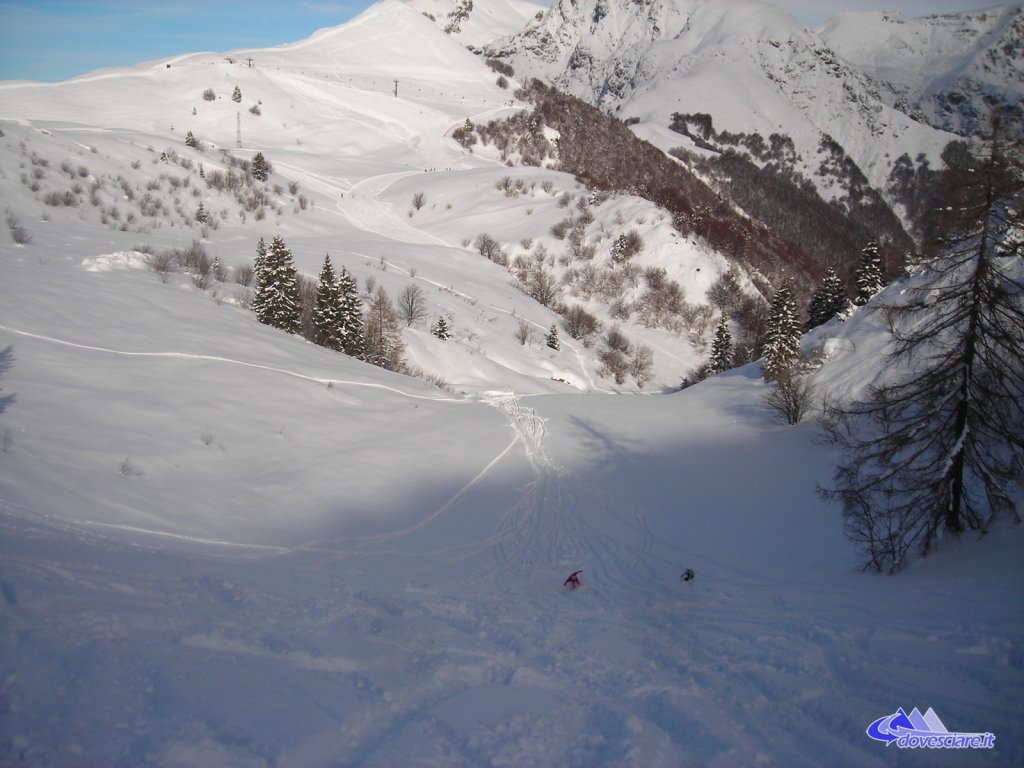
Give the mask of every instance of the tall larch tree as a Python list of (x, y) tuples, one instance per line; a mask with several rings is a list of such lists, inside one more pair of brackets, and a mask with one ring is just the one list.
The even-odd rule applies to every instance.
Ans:
[(969, 530), (985, 530), (999, 518), (1020, 522), (1019, 492), (1024, 474), (1024, 239), (1024, 165), (1020, 138), (1009, 141), (1001, 135), (997, 118), (991, 137), (981, 149), (944, 154), (948, 168), (943, 172), (944, 206), (934, 234), (938, 255), (910, 276), (906, 290), (886, 309), (895, 331), (886, 383), (869, 389), (869, 400), (833, 410), (827, 424), (830, 438), (845, 451), (830, 489), (820, 489), (824, 498), (841, 504), (847, 535), (864, 554), (866, 567), (895, 573), (915, 554), (926, 556), (941, 540)]
[(364, 327), (364, 348), (363, 359), (367, 362), (392, 371), (402, 371), (404, 367), (404, 345), (401, 338), (401, 320), (384, 288), (380, 285), (367, 308)]

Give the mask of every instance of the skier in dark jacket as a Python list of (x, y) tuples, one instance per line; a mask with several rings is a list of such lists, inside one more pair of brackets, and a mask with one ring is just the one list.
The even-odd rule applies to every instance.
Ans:
[(564, 582), (563, 586), (570, 587), (574, 589), (582, 585), (581, 584), (578, 574), (582, 573), (582, 570), (577, 570), (572, 573)]

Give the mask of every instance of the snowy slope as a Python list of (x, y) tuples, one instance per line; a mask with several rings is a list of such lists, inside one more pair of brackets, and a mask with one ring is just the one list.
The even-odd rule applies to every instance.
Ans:
[(821, 39), (847, 61), (868, 74), (879, 84), (879, 93), (886, 101), (945, 130), (966, 134), (984, 130), (992, 103), (1015, 109), (1017, 121), (1024, 121), (1020, 107), (1024, 94), (1024, 4), (1014, 3), (981, 11), (939, 15), (910, 19), (901, 14), (884, 12), (840, 14), (817, 31)]
[[(513, 378), (519, 390), (549, 391), (563, 387), (610, 389), (615, 385), (599, 376), (596, 351), (565, 337), (561, 355), (548, 351), (542, 339), (558, 316), (515, 288), (513, 274), (479, 257), (471, 243), (483, 232), (499, 238), (511, 256), (526, 252), (523, 242), (550, 246), (552, 264), (562, 247), (548, 232), (565, 214), (559, 205), (566, 193), (575, 202), (587, 195), (571, 177), (545, 170), (521, 174), (530, 194), (514, 202), (496, 188), (510, 172), (486, 153), (468, 154), (447, 135), (467, 118), (485, 119), (511, 110), (509, 93), (494, 84), (494, 72), (419, 13), (394, 0), (377, 5), (344, 27), (322, 30), (305, 41), (265, 51), (237, 51), (227, 59), (202, 53), (52, 85), (0, 83), (0, 115), (35, 127), (10, 131), (52, 168), (11, 169), (11, 179), (27, 176), (19, 192), (36, 199), (77, 189), (79, 206), (47, 212), (101, 220), (121, 233), (123, 249), (138, 242), (133, 232), (152, 232), (164, 243), (182, 245), (205, 231), (192, 218), (199, 201), (216, 216), (215, 253), (229, 266), (251, 261), (257, 241), (288, 220), (288, 242), (302, 271), (315, 279), (325, 251), (363, 282), (370, 276), (394, 298), (411, 283), (426, 292), (431, 318), (406, 332), (410, 362), (456, 389), (485, 390)], [(654, 227), (663, 216), (651, 204), (635, 202), (596, 209), (590, 237), (608, 264), (611, 240), (634, 221), (648, 239), (648, 254), (637, 259), (639, 266), (663, 266), (698, 299), (725, 262), (692, 242), (680, 244), (669, 226)], [(243, 161), (262, 150), (275, 166), (269, 203), (256, 213), (228, 192), (211, 190), (199, 172), (232, 170), (222, 150)], [(648, 329), (634, 321), (626, 334), (656, 350), (653, 388), (674, 387), (700, 365), (705, 351), (680, 334)], [(455, 325), (455, 343), (441, 348), (426, 330), (440, 313)], [(451, 196), (450, 189), (463, 186), (461, 172), (475, 168), (473, 195)], [(145, 216), (141, 204), (147, 197), (163, 201), (169, 216)], [(533, 342), (509, 345), (522, 321), (530, 326)], [(206, 147), (201, 153), (182, 146), (185, 132), (192, 132)], [(412, 196), (422, 192), (427, 205), (413, 220)], [(15, 199), (14, 212), (27, 220), (33, 205)], [(450, 222), (441, 231), (432, 226), (438, 211)], [(159, 155), (173, 152), (178, 162), (158, 163)], [(72, 164), (72, 179), (57, 169), (63, 162)], [(389, 244), (384, 253), (368, 244), (383, 239)], [(243, 96), (239, 104), (229, 98), (236, 85)], [(208, 87), (217, 94), (213, 102), (201, 97)], [(86, 167), (86, 177), (75, 177), (75, 167)], [(126, 202), (121, 179), (134, 197)], [(240, 124), (242, 147), (234, 147)]]
[[(1024, 621), (1019, 531), (996, 529), (979, 542), (965, 536), (893, 580), (860, 573), (835, 509), (822, 507), (814, 486), (829, 481), (836, 456), (817, 442), (814, 423), (783, 427), (761, 404), (766, 387), (752, 366), (671, 394), (610, 394), (590, 349), (566, 337), (557, 353), (540, 340), (557, 316), (511, 286), (509, 272), (463, 243), (487, 231), (514, 255), (556, 245), (550, 226), (586, 196), (572, 178), (544, 169), (505, 169), (486, 153), (468, 154), (445, 135), (464, 120), (509, 108), (492, 72), (417, 12), (389, 0), (352, 23), (275, 50), (186, 56), (53, 86), (0, 83), (0, 194), (11, 234), (20, 226), (30, 239), (0, 238), (0, 765), (65, 766), (892, 765), (1008, 765), (1023, 761)], [(424, 288), (431, 314), (451, 314), (456, 338), (441, 343), (420, 324), (402, 332), (411, 362), (448, 381), (449, 391), (369, 366), (260, 325), (243, 305), (247, 290), (229, 280), (198, 287), (181, 269), (161, 279), (138, 248), (186, 247), (195, 238), (232, 269), (251, 262), (257, 238), (282, 234), (304, 272), (315, 277), (324, 253), (395, 296), (410, 283)], [(650, 204), (625, 194), (594, 204), (587, 236), (602, 254), (621, 228), (637, 227), (646, 244), (639, 263), (668, 268), (696, 300), (724, 264), (695, 241), (680, 241)], [(865, 309), (805, 340), (830, 358), (814, 379), (820, 391), (848, 397), (870, 377), (888, 336), (882, 316)], [(933, 707), (951, 730), (995, 733), (996, 750), (963, 754), (898, 752), (867, 737), (866, 726), (900, 707)], [(702, 358), (686, 335), (624, 323), (627, 335), (654, 347), (658, 369), (646, 392), (663, 393)], [(276, 168), (259, 203), (206, 182), (259, 149)], [(563, 593), (564, 576), (582, 567), (583, 589)], [(539, 335), (524, 346), (514, 336), (521, 320)], [(203, 152), (183, 147), (189, 129), (207, 145)], [(214, 217), (204, 228), (193, 217), (200, 201)], [(235, 147), (236, 115), (242, 116), (242, 148)]]

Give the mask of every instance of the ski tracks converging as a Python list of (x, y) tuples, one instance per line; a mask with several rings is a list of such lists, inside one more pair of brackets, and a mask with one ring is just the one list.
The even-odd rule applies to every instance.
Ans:
[[(581, 567), (606, 584), (619, 583), (641, 569), (646, 555), (651, 551), (654, 539), (641, 509), (620, 510), (614, 500), (583, 484), (575, 475), (553, 459), (546, 445), (548, 421), (534, 410), (523, 406), (520, 397), (510, 393), (495, 393), (484, 399), (505, 414), (535, 475), (523, 489), (516, 504), (503, 513), (494, 536), (494, 555), (496, 566), (502, 570), (563, 569), (572, 570)], [(609, 514), (593, 514), (595, 505)]]

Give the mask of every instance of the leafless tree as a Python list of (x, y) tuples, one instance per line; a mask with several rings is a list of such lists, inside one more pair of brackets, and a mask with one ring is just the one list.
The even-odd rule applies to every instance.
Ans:
[(532, 325), (528, 321), (520, 319), (518, 323), (515, 335), (516, 340), (522, 345), (524, 346), (533, 340), (535, 334)]
[(795, 369), (790, 368), (776, 376), (769, 391), (763, 399), (767, 407), (790, 425), (795, 425), (801, 422), (808, 413), (812, 403), (813, 393), (813, 388), (807, 376), (799, 373)]
[(415, 284), (408, 284), (401, 292), (398, 299), (398, 309), (400, 317), (405, 321), (407, 327), (426, 318), (429, 314), (423, 290)]

